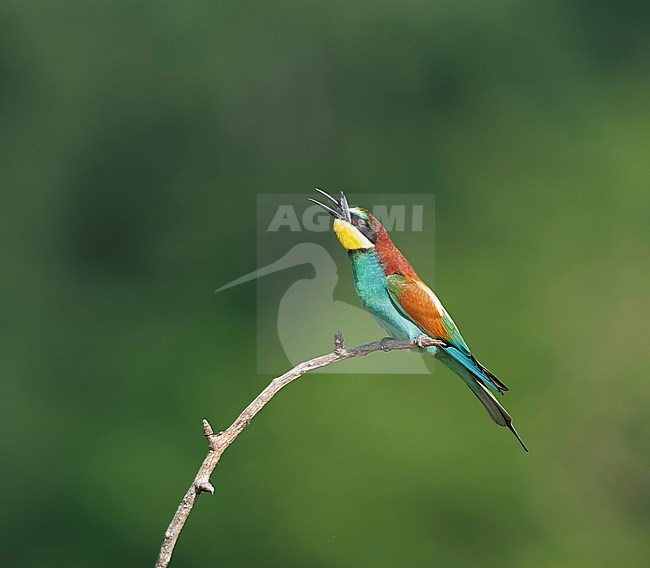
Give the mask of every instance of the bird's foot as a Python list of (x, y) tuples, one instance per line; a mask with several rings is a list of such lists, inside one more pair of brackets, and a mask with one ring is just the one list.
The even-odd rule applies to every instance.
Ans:
[(387, 344), (395, 338), (389, 337), (385, 337), (380, 340), (380, 347), (382, 351), (387, 352), (390, 350)]
[(416, 346), (420, 348), (425, 348), (428, 346), (427, 343), (430, 339), (427, 335), (423, 334), (418, 335), (413, 341)]

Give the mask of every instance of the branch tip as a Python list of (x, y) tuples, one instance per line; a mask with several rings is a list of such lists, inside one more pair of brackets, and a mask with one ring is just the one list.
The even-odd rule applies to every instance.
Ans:
[(213, 429), (207, 420), (208, 419), (203, 419), (203, 422), (202, 420), (204, 434), (206, 438), (209, 438), (214, 435)]

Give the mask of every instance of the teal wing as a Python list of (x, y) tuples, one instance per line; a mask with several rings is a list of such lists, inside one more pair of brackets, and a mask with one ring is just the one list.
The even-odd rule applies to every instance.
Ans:
[(397, 274), (387, 276), (386, 284), (389, 295), (398, 310), (430, 337), (444, 341), (445, 345), (440, 347), (437, 356), (440, 360), (462, 379), (483, 405), (494, 422), (511, 430), (526, 451), (528, 450), (512, 424), (512, 418), (491, 393), (489, 387), (501, 393), (509, 389), (502, 383), (472, 355), (457, 327), (433, 292), (419, 279)]
[(500, 381), (472, 355), (468, 346), (457, 327), (434, 293), (425, 283), (418, 279), (397, 274), (387, 276), (386, 284), (389, 294), (398, 309), (427, 335), (435, 339), (442, 339), (446, 344), (442, 349), (488, 386), (499, 392), (508, 391), (507, 387)]

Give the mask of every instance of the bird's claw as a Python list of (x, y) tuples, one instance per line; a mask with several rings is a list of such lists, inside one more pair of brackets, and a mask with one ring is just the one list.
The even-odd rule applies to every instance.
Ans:
[(421, 334), (414, 339), (414, 343), (417, 347), (421, 348), (425, 348), (427, 347), (426, 343), (428, 342), (429, 338), (426, 334)]
[(388, 346), (388, 342), (392, 340), (394, 338), (389, 337), (385, 337), (380, 340), (380, 347), (382, 351), (387, 352), (390, 350)]

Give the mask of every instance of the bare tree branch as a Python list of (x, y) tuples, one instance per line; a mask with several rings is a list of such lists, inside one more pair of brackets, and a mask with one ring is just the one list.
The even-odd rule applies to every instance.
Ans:
[(203, 492), (214, 493), (214, 487), (209, 480), (223, 453), (258, 413), (280, 389), (306, 373), (346, 359), (364, 356), (377, 351), (388, 351), (421, 348), (441, 345), (441, 342), (423, 335), (414, 340), (398, 340), (387, 338), (351, 348), (344, 347), (342, 334), (339, 330), (334, 337), (334, 350), (330, 353), (301, 363), (281, 376), (274, 378), (271, 382), (250, 404), (227, 430), (215, 434), (207, 420), (203, 419), (203, 430), (208, 442), (208, 452), (194, 480), (181, 501), (175, 514), (165, 533), (155, 568), (166, 568), (170, 563), (173, 551), (182, 529), (199, 495)]

